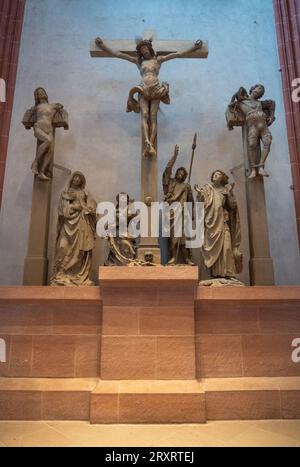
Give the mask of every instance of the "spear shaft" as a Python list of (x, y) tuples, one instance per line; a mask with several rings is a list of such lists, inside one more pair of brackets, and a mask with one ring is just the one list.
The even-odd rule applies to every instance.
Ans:
[(188, 183), (190, 183), (192, 171), (193, 163), (194, 159), (194, 155), (197, 144), (197, 133), (195, 133), (192, 146), (192, 153), (190, 165), (188, 180)]
[[(192, 149), (192, 153), (190, 165), (188, 179), (188, 184), (190, 184), (192, 170), (194, 158), (194, 155), (197, 144), (197, 133), (195, 133), (193, 140)], [(180, 241), (181, 240), (179, 237), (177, 245), (176, 259), (175, 264), (177, 264), (178, 256), (179, 255)], [(186, 186), (185, 192), (187, 191), (187, 187)]]

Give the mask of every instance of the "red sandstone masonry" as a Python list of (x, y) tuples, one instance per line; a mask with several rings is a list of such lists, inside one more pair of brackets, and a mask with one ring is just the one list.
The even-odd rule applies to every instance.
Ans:
[(25, 0), (0, 0), (0, 77), (6, 81), (6, 103), (0, 103), (0, 208), (2, 197), (8, 142), (9, 133), (15, 86), (21, 36), (25, 4)]
[(4, 338), (7, 343), (8, 363), (0, 365), (0, 376), (19, 377), (71, 377), (90, 377), (99, 376), (100, 370), (100, 344), (102, 305), (98, 287), (92, 287), (77, 289), (58, 287), (0, 287), (0, 337)]
[(293, 79), (300, 77), (300, 6), (298, 0), (273, 0), (274, 6), (279, 55), (282, 79), (284, 101), (286, 113), (286, 118), (291, 165), (296, 213), (298, 232), (299, 246), (300, 244), (300, 198), (299, 196), (300, 184), (300, 104), (292, 101), (291, 95), (293, 90), (292, 85)]
[[(0, 335), (7, 343), (8, 362), (0, 365), (0, 419), (84, 419), (100, 423), (148, 423), (205, 422), (205, 410), (208, 419), (279, 418), (299, 418), (299, 398), (300, 390), (299, 365), (291, 361), (291, 339), (300, 335), (300, 287), (254, 287), (211, 289), (198, 286), (195, 307), (195, 320), (191, 297), (194, 288), (175, 287), (154, 285), (157, 291), (154, 306), (130, 304), (130, 294), (126, 295), (127, 304), (122, 306), (122, 301), (103, 308), (107, 314), (102, 332), (102, 299), (97, 286), (83, 289), (51, 287), (0, 287)], [(101, 336), (103, 340), (102, 370), (106, 372), (102, 377), (125, 377), (126, 381), (99, 381), (101, 357), (100, 344)], [(143, 285), (131, 291), (139, 290), (138, 301), (148, 296), (149, 291)], [(195, 354), (197, 367), (197, 376), (201, 378), (200, 382), (195, 379)], [(93, 389), (99, 383), (104, 386), (101, 391)], [(139, 382), (140, 377), (148, 380)], [(87, 382), (91, 376), (93, 383)]]

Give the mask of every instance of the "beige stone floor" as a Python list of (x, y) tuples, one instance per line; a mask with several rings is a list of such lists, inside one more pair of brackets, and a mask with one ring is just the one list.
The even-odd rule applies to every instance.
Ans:
[(261, 446), (300, 447), (300, 420), (271, 420), (266, 421), (219, 421), (209, 422), (204, 425), (185, 424), (181, 425), (91, 425), (87, 422), (47, 421), (30, 422), (22, 421), (0, 421), (0, 447), (29, 446), (96, 446), (112, 447), (129, 446), (159, 447), (168, 446), (172, 447), (221, 446)]

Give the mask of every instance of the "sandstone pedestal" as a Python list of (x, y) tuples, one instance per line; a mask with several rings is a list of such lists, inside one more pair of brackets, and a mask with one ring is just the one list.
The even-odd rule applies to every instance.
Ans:
[(205, 422), (205, 402), (201, 384), (196, 381), (196, 372), (194, 303), (198, 278), (198, 268), (186, 267), (158, 267), (118, 267), (100, 268), (100, 288), (103, 301), (101, 356), (100, 374), (101, 380), (92, 395), (91, 404), (91, 421), (95, 423), (153, 423), (161, 421), (165, 423), (186, 422)]
[(34, 176), (33, 187), (32, 202), (30, 226), (27, 255), (24, 262), (23, 283), (25, 285), (47, 285), (48, 265), (48, 245), (49, 223), (51, 200), (52, 180), (46, 181), (42, 181), (35, 177)]
[[(264, 181), (264, 177), (258, 176), (253, 179), (246, 179), (246, 195), (248, 220), (249, 238), (250, 258), (249, 265), (250, 281), (251, 285), (275, 285), (274, 274), (273, 260), (270, 254), (267, 213), (265, 196)], [(243, 127), (243, 143), (245, 167), (248, 168), (248, 131), (245, 125)], [(260, 146), (257, 147), (257, 162), (260, 160), (261, 154)]]
[(6, 362), (0, 362), (0, 420), (86, 420), (95, 423), (198, 423), (207, 420), (248, 419), (300, 419), (300, 363), (292, 360), (292, 342), (300, 336), (300, 287), (196, 287), (196, 268), (182, 267), (106, 268), (100, 280), (101, 287), (0, 287), (0, 337), (6, 348)]

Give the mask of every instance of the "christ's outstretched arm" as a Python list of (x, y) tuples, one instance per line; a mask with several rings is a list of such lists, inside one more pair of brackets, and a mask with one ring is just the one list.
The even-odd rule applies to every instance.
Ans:
[(95, 40), (95, 44), (100, 48), (106, 52), (113, 57), (129, 61), (137, 65), (138, 63), (137, 58), (133, 57), (132, 57), (128, 54), (118, 51), (116, 51), (107, 46), (100, 37), (97, 37)]
[(165, 56), (159, 56), (157, 59), (159, 63), (163, 63), (163, 62), (178, 58), (180, 58), (186, 54), (189, 53), (194, 52), (194, 51), (199, 49), (202, 48), (203, 43), (202, 40), (197, 40), (194, 45), (190, 48), (186, 50), (179, 52), (171, 53)]

